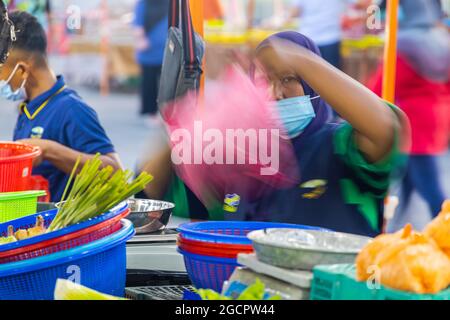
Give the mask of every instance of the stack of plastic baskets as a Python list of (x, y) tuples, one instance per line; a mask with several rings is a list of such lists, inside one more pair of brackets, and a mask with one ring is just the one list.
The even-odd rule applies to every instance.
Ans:
[[(34, 300), (39, 299), (52, 300), (55, 286), (57, 278), (73, 280), (81, 284), (104, 293), (119, 296), (124, 296), (126, 272), (126, 241), (134, 235), (133, 225), (128, 220), (122, 220), (129, 212), (128, 205), (125, 203), (98, 217), (54, 232), (48, 233), (21, 241), (0, 245), (0, 299), (25, 300)], [(15, 229), (31, 227), (37, 215), (34, 215), (0, 225), (0, 234), (4, 235), (8, 226), (12, 225)], [(53, 210), (42, 214), (46, 225), (50, 224), (57, 212)]]
[(299, 225), (276, 223), (252, 222), (231, 222), (204, 222), (184, 224), (177, 229), (180, 233), (178, 241), (178, 250), (184, 257), (185, 265), (190, 278), (197, 289), (212, 289), (218, 292), (221, 292), (224, 282), (228, 280), (237, 266), (237, 253), (248, 253), (253, 251), (251, 241), (246, 237), (251, 231), (272, 228), (288, 228), (322, 230), (318, 228)]
[(182, 250), (189, 253), (197, 254), (214, 257), (232, 258), (236, 258), (239, 253), (251, 253), (254, 251), (251, 245), (228, 244), (216, 243), (208, 243), (208, 242), (185, 239), (183, 236), (179, 235), (178, 240), (178, 247)]
[[(17, 242), (6, 244), (0, 246), (0, 264), (19, 261), (37, 257), (69, 249), (89, 243), (108, 236), (118, 231), (121, 227), (121, 219), (125, 218), (130, 211), (125, 203), (98, 217), (60, 230), (34, 237)], [(35, 223), (37, 216), (41, 215), (44, 219), (45, 226), (48, 227), (58, 211), (52, 210), (45, 213), (36, 214), (19, 219), (0, 225), (0, 236), (6, 236), (8, 231), (8, 227), (12, 226), (15, 231), (32, 227)]]
[(40, 153), (40, 149), (36, 147), (20, 143), (6, 142), (0, 142), (0, 192), (7, 192), (24, 191), (29, 189), (31, 173), (32, 173), (32, 162)]

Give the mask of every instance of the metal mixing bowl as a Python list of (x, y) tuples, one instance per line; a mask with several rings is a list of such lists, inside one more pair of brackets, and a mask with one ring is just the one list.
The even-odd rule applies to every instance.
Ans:
[(37, 210), (36, 212), (38, 213), (47, 211), (52, 210), (57, 208), (56, 203), (50, 203), (38, 202), (37, 206)]
[(152, 233), (164, 229), (167, 225), (172, 215), (172, 211), (175, 206), (173, 203), (155, 200), (137, 199), (129, 199), (128, 204), (131, 212), (127, 219), (133, 222), (137, 234), (145, 234)]

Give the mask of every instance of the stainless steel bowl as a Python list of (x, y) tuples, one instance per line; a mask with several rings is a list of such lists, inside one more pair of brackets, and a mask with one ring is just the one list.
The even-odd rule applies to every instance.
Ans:
[(57, 208), (56, 203), (48, 203), (38, 202), (37, 206), (37, 210), (36, 212), (38, 213), (47, 211), (52, 210)]
[(172, 215), (172, 212), (175, 206), (173, 203), (166, 202), (162, 201), (141, 199), (129, 199), (128, 204), (131, 211), (130, 215), (127, 217), (134, 225), (137, 234), (144, 234), (153, 233), (165, 229)]

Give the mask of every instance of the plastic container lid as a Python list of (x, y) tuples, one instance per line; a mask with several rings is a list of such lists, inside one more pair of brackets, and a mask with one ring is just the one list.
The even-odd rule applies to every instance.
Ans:
[(36, 198), (47, 195), (45, 191), (26, 191), (22, 192), (14, 192), (0, 193), (0, 201), (7, 201), (25, 199), (32, 198)]
[(3, 152), (0, 152), (0, 163), (20, 161), (25, 160), (32, 159), (40, 155), (41, 151), (39, 147), (34, 146), (21, 143), (11, 142), (0, 142), (0, 150), (9, 150), (13, 151), (13, 155), (3, 156), (2, 155)]

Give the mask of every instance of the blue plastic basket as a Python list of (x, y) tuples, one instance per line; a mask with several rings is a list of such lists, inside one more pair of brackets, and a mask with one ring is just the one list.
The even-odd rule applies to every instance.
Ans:
[(79, 280), (80, 284), (106, 294), (124, 297), (126, 277), (126, 241), (132, 237), (135, 233), (132, 223), (127, 220), (122, 220), (123, 228), (109, 237), (72, 249), (41, 257), (17, 262), (0, 265), (0, 300), (52, 300), (57, 279)]
[[(56, 238), (81, 230), (113, 218), (118, 215), (119, 215), (129, 208), (127, 202), (123, 202), (108, 212), (97, 217), (62, 229), (23, 240), (11, 243), (0, 245), (0, 252), (3, 252), (20, 248)], [(20, 229), (27, 229), (35, 226), (37, 216), (41, 215), (44, 219), (45, 226), (48, 227), (55, 217), (57, 213), (57, 209), (47, 211), (45, 212), (39, 213), (11, 221), (7, 223), (0, 224), (0, 237), (4, 237), (7, 236), (8, 226), (14, 226), (14, 232)]]
[(178, 248), (178, 252), (184, 256), (184, 260), (187, 272), (196, 289), (211, 289), (217, 292), (221, 292), (224, 282), (230, 278), (236, 267), (239, 266), (236, 259), (228, 258), (222, 258), (207, 256), (205, 256), (189, 253)]
[(201, 222), (184, 224), (178, 227), (178, 230), (184, 238), (192, 240), (216, 243), (250, 245), (253, 243), (247, 238), (247, 234), (253, 231), (271, 228), (288, 228), (310, 230), (330, 231), (325, 229), (316, 227), (300, 225), (280, 223), (252, 222), (220, 221), (222, 222)]

